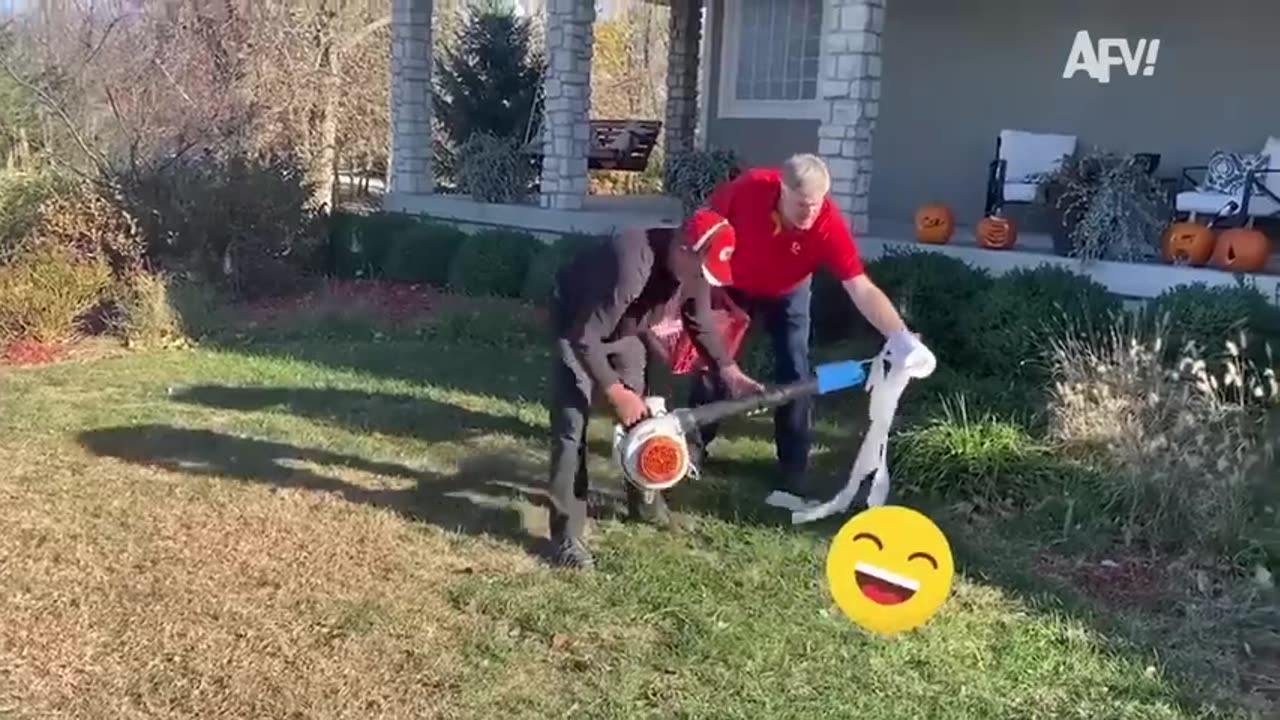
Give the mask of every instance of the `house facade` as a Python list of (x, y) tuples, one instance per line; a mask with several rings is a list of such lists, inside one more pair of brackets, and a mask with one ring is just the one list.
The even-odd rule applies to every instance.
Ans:
[[(668, 154), (697, 146), (733, 149), (748, 165), (772, 164), (795, 152), (814, 152), (826, 159), (832, 175), (831, 195), (872, 255), (889, 241), (911, 243), (911, 215), (924, 202), (950, 205), (960, 225), (974, 225), (985, 210), (988, 171), (1002, 129), (1076, 136), (1080, 147), (1160, 155), (1157, 175), (1176, 179), (1187, 166), (1204, 166), (1215, 149), (1258, 154), (1269, 138), (1280, 137), (1280, 93), (1276, 81), (1280, 4), (1241, 0), (1075, 0), (1056, 2), (985, 0), (648, 0), (670, 6), (667, 96), (663, 133)], [(679, 223), (678, 203), (644, 206), (639, 198), (591, 196), (587, 189), (593, 0), (542, 0), (547, 60), (540, 197), (536, 205), (483, 204), (433, 193), (430, 162), (431, 0), (393, 0), (392, 158), (384, 207), (454, 219), (465, 225), (509, 225), (540, 232), (606, 232), (624, 225)], [(1148, 297), (1179, 282), (1233, 283), (1231, 274), (1210, 269), (1098, 262), (1090, 271), (1118, 293)], [(986, 251), (954, 244), (934, 250), (966, 256), (984, 266), (1071, 262), (1067, 258)], [(1016, 208), (1022, 230), (1048, 230), (1034, 205)], [(1280, 303), (1280, 274), (1260, 277)]]
[[(880, 31), (885, 19), (885, 0), (823, 0), (815, 7), (802, 0), (786, 5), (770, 0), (750, 0), (742, 5), (752, 23), (763, 23), (767, 34), (758, 41), (780, 48), (770, 76), (750, 102), (717, 106), (716, 121), (735, 109), (765, 118), (771, 113), (789, 117), (797, 97), (821, 97), (807, 104), (814, 144), (818, 139), (833, 176), (832, 195), (859, 229), (866, 229), (872, 143), (879, 91)], [(614, 210), (593, 211), (588, 193), (587, 159), (592, 26), (597, 14), (592, 0), (546, 0), (544, 19), (548, 70), (544, 84), (544, 126), (540, 210), (574, 212), (575, 229), (590, 227), (592, 211), (616, 217)], [(392, 149), (385, 205), (391, 209), (477, 216), (497, 221), (518, 215), (527, 223), (560, 226), (549, 213), (531, 213), (526, 208), (467, 208), (459, 198), (435, 197), (430, 167), (431, 0), (395, 0), (393, 7), (392, 98)], [(706, 51), (707, 39), (734, 40), (737, 36), (704, 33), (704, 27), (717, 28), (725, 10), (706, 12), (702, 0), (666, 0), (671, 8), (664, 142), (668, 153), (693, 146), (700, 138), (711, 141), (718, 127), (707, 124), (706, 82), (719, 77)], [(792, 62), (780, 56), (792, 34), (800, 38), (801, 62)], [(773, 16), (784, 13), (796, 23), (790, 36), (787, 24), (773, 23)], [(788, 138), (795, 138), (799, 128), (790, 128)], [(772, 38), (784, 34), (780, 45)], [(759, 137), (747, 143), (762, 144)]]
[[(1269, 136), (1280, 137), (1280, 44), (1280, 4), (1232, 0), (1075, 0), (1052, 2), (1014, 2), (1007, 0), (888, 0), (868, 12), (828, 0), (709, 0), (704, 93), (705, 142), (737, 151), (750, 164), (775, 163), (794, 151), (818, 152), (837, 161), (847, 157), (834, 146), (839, 124), (827, 116), (833, 91), (842, 105), (846, 70), (861, 76), (857, 139), (869, 138), (869, 158), (853, 149), (858, 165), (858, 191), (870, 186), (867, 223), (872, 234), (908, 223), (915, 209), (925, 202), (946, 202), (962, 222), (975, 223), (984, 209), (987, 166), (994, 157), (996, 136), (1003, 129), (1076, 135), (1082, 147), (1161, 154), (1157, 175), (1176, 178), (1186, 166), (1204, 166), (1215, 149), (1258, 154)], [(1083, 66), (1099, 54), (1110, 56), (1109, 75), (1091, 74)], [(848, 57), (851, 46), (862, 50), (862, 60)], [(1073, 77), (1063, 77), (1073, 58)]]

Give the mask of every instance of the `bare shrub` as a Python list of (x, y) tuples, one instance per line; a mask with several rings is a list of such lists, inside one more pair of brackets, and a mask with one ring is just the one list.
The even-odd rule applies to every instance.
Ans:
[(228, 327), (231, 313), (225, 298), (215, 287), (191, 278), (172, 273), (137, 272), (130, 275), (115, 288), (113, 298), (116, 310), (110, 329), (131, 348), (183, 347)]
[(137, 222), (119, 199), (105, 193), (93, 184), (81, 183), (74, 192), (57, 195), (40, 206), (34, 234), (44, 240), (64, 247), (84, 258), (99, 258), (106, 261), (118, 275), (122, 275), (140, 268), (144, 261), (146, 247)]
[(1049, 436), (1069, 451), (1103, 462), (1109, 470), (1100, 479), (1106, 509), (1120, 522), (1126, 541), (1183, 549), (1202, 547), (1224, 550), (1237, 544), (1251, 515), (1251, 494), (1261, 463), (1270, 456), (1263, 405), (1273, 405), (1280, 395), (1272, 368), (1260, 369), (1244, 359), (1237, 344), (1229, 342), (1226, 362), (1213, 367), (1205, 362), (1192, 344), (1175, 363), (1164, 360), (1169, 334), (1167, 320), (1153, 325), (1123, 318), (1107, 333), (1088, 336), (1070, 333), (1054, 341), (1050, 357), (1054, 381), (1050, 393)]

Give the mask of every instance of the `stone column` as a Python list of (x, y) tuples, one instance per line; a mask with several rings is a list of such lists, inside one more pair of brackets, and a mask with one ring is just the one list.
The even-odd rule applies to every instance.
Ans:
[(667, 95), (664, 125), (664, 143), (667, 160), (676, 154), (694, 149), (698, 115), (698, 78), (700, 62), (702, 0), (670, 0), (669, 45), (667, 63)]
[(593, 0), (548, 0), (546, 13), (547, 35), (546, 41), (547, 73), (544, 82), (543, 156), (541, 175), (541, 207), (557, 209), (581, 209), (588, 193), (587, 155), (589, 138), (590, 78), (595, 10)]
[(845, 214), (855, 232), (867, 232), (869, 196), (872, 168), (872, 138), (878, 114), (881, 68), (880, 47), (887, 0), (824, 0), (824, 46), (827, 54), (821, 69), (820, 93), (829, 106), (819, 128), (819, 154), (828, 164), (832, 178), (831, 196)]
[(426, 194), (433, 192), (431, 112), (432, 36), (432, 0), (393, 0), (392, 18), (391, 99), (391, 146), (388, 172), (387, 193)]

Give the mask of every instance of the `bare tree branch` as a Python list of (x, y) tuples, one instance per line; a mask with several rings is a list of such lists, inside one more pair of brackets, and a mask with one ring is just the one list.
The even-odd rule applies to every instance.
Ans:
[(392, 18), (388, 15), (380, 18), (368, 24), (347, 37), (340, 45), (340, 50), (345, 52), (356, 46), (360, 45), (381, 29), (389, 26)]
[(13, 69), (7, 59), (0, 58), (0, 64), (15, 83), (32, 93), (47, 107), (57, 114), (81, 150), (92, 160), (104, 177), (109, 175), (107, 162), (97, 153), (91, 149), (63, 107), (51, 98), (39, 88), (19, 76)]

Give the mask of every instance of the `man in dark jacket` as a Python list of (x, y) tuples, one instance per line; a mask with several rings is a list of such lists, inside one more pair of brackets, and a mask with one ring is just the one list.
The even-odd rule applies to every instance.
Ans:
[[(724, 218), (709, 210), (701, 210), (682, 229), (629, 230), (583, 252), (558, 273), (551, 317), (555, 337), (551, 404), (550, 531), (557, 564), (589, 569), (595, 563), (584, 541), (588, 493), (586, 432), (593, 391), (598, 391), (607, 399), (621, 425), (628, 428), (644, 418), (648, 411), (643, 398), (648, 386), (648, 357), (655, 341), (650, 333), (672, 303), (678, 304), (686, 331), (712, 371), (718, 375), (734, 395), (763, 389), (743, 373), (726, 351), (715, 327), (709, 288), (731, 284), (729, 265), (735, 242), (734, 231)], [(643, 503), (643, 493), (626, 483), (628, 508), (632, 517), (664, 525), (671, 520), (661, 493), (650, 504)]]

